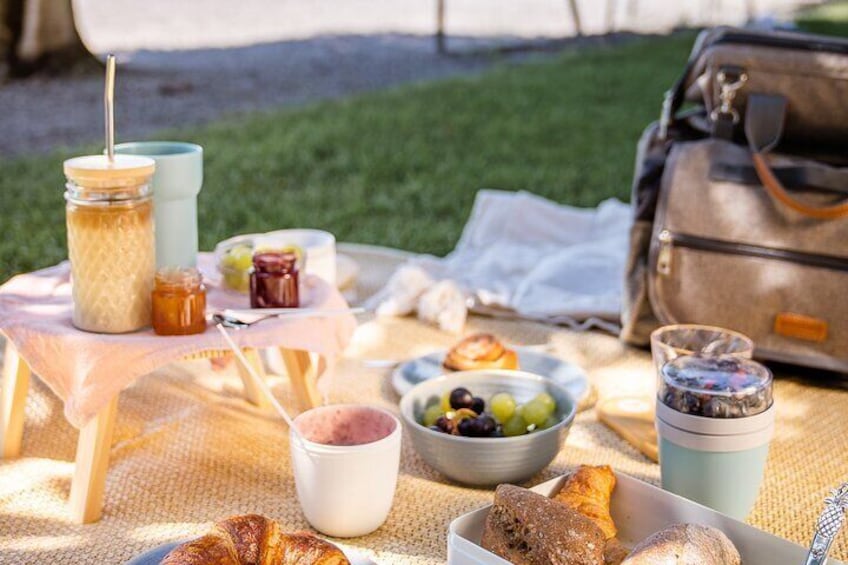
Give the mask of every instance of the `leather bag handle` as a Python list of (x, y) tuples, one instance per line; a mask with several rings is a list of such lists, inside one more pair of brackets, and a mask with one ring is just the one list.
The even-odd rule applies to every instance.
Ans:
[(831, 205), (817, 206), (800, 201), (789, 193), (772, 170), (768, 162), (767, 155), (778, 143), (782, 135), (786, 112), (786, 100), (781, 96), (758, 94), (749, 94), (746, 109), (745, 132), (752, 155), (754, 167), (764, 188), (773, 199), (793, 210), (811, 218), (829, 220), (848, 217), (848, 200)]
[[(825, 192), (848, 196), (848, 168), (838, 168), (809, 163), (800, 165), (782, 165), (769, 167), (785, 187), (790, 189), (797, 187), (807, 187)], [(730, 182), (761, 187), (762, 183), (756, 170), (752, 164), (745, 165), (715, 161), (710, 167), (709, 178), (714, 181)]]

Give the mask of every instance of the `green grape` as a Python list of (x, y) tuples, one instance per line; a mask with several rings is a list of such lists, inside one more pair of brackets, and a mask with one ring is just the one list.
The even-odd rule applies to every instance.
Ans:
[(503, 432), (504, 436), (510, 437), (524, 435), (527, 431), (527, 425), (523, 418), (519, 415), (515, 413), (508, 421), (503, 424)]
[(227, 287), (235, 290), (239, 290), (241, 285), (242, 277), (240, 273), (228, 270), (224, 272), (223, 276), (225, 284)]
[(444, 413), (440, 405), (437, 403), (429, 406), (425, 411), (422, 422), (424, 426), (430, 427), (436, 423), (436, 422)]
[(544, 424), (544, 423), (550, 414), (546, 405), (536, 399), (534, 399), (523, 405), (522, 416), (528, 425), (534, 425), (538, 427)]
[(234, 290), (245, 293), (249, 291), (249, 271), (252, 264), (252, 250), (249, 246), (243, 245), (238, 245), (230, 250), (222, 256), (220, 263), (225, 285)]
[(453, 410), (450, 404), (450, 399), (451, 391), (446, 391), (441, 398), (441, 407), (442, 411), (446, 413)]
[(542, 392), (535, 396), (533, 400), (538, 401), (547, 407), (549, 411), (549, 414), (553, 414), (556, 409), (556, 402), (554, 398), (550, 394), (546, 392)]
[(503, 392), (494, 395), (491, 399), (489, 403), (490, 410), (497, 421), (501, 423), (507, 422), (513, 415), (515, 413), (516, 405), (514, 398), (508, 393)]
[(542, 425), (539, 426), (539, 429), (547, 429), (556, 425), (559, 421), (560, 420), (553, 415), (550, 415), (545, 421)]
[(239, 246), (232, 249), (229, 254), (232, 258), (232, 267), (241, 271), (248, 271), (252, 265), (252, 258), (253, 252), (251, 248), (247, 246)]

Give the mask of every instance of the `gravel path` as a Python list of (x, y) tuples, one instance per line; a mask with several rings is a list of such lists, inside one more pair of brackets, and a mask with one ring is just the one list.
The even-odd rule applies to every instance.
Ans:
[[(209, 122), (223, 115), (308, 102), (405, 83), (481, 71), (503, 58), (468, 53), (478, 48), (571, 37), (574, 30), (563, 0), (447, 0), (446, 24), (450, 49), (462, 56), (439, 56), (434, 50), (435, 0), (196, 0), (75, 0), (79, 31), (95, 53), (119, 53), (116, 120), (119, 141), (149, 136), (164, 128)], [(58, 78), (42, 77), (0, 85), (0, 157), (48, 151), (57, 147), (98, 141), (102, 135), (102, 78), (97, 72)], [(610, 0), (617, 4), (612, 19), (615, 28), (625, 27), (641, 32), (664, 32), (681, 23), (739, 23), (746, 15), (744, 0), (681, 2), (674, 0)], [(602, 34), (610, 21), (603, 1), (580, 1), (585, 32)], [(802, 0), (759, 0), (754, 2), (758, 14), (786, 13)], [(508, 56), (507, 61), (520, 62), (541, 54)]]

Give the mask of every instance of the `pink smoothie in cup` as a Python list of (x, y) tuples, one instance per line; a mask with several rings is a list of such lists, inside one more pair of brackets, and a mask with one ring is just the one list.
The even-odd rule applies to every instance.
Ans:
[(372, 406), (351, 404), (322, 406), (302, 413), (293, 422), (304, 441), (298, 441), (293, 429), (290, 433), (291, 460), (297, 496), (306, 519), (318, 531), (334, 537), (357, 537), (371, 533), (384, 523), (392, 505), (398, 477), (402, 434), (400, 421), (388, 410)]
[(305, 439), (311, 442), (324, 445), (339, 446), (349, 446), (362, 445), (375, 442), (388, 437), (396, 428), (398, 422), (387, 413), (367, 406), (347, 405), (331, 405), (312, 409), (300, 415), (296, 420), (297, 428)]

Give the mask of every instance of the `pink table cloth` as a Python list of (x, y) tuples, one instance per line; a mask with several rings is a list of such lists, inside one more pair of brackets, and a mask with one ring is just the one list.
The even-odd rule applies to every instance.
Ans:
[[(63, 262), (55, 266), (14, 277), (0, 287), (0, 328), (33, 370), (64, 402), (65, 416), (72, 425), (80, 428), (106, 406), (109, 400), (139, 377), (171, 362), (200, 351), (228, 349), (227, 344), (212, 324), (204, 333), (190, 336), (157, 336), (151, 328), (128, 334), (100, 334), (81, 331), (72, 326), (72, 306), (69, 262)], [(331, 371), (334, 359), (346, 347), (356, 327), (355, 317), (349, 315), (291, 320), (271, 319), (242, 330), (230, 330), (234, 341), (242, 347), (282, 347), (313, 352), (320, 356), (324, 375)], [(210, 253), (201, 253), (198, 262), (207, 284), (207, 309), (249, 308), (247, 296), (220, 289)], [(303, 281), (303, 306), (325, 309), (347, 308), (347, 303), (338, 291), (320, 278), (308, 276)]]

